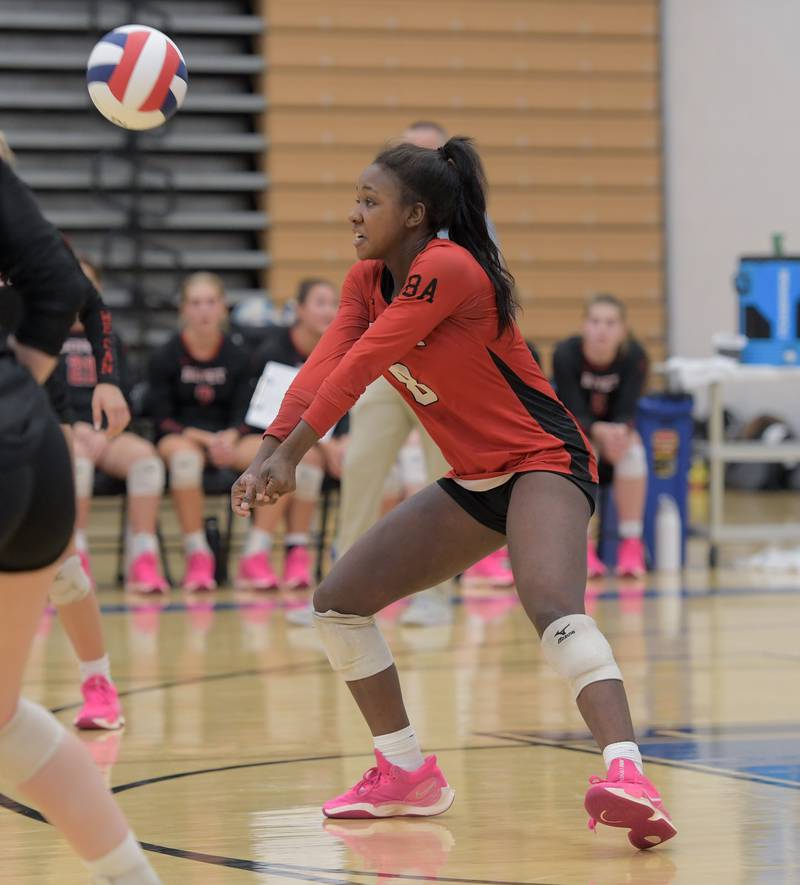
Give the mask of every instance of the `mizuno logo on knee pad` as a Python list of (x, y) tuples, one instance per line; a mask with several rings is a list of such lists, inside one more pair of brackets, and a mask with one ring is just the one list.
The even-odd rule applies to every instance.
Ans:
[(554, 637), (558, 637), (557, 644), (560, 644), (564, 641), (571, 636), (575, 635), (575, 630), (569, 630), (570, 625), (569, 623), (559, 630), (555, 631)]

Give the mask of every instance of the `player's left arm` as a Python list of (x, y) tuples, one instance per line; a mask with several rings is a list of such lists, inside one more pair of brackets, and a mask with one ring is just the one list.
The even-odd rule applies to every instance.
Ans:
[(255, 503), (274, 503), (280, 496), (293, 490), (295, 469), (305, 453), (347, 412), (369, 384), (406, 354), (473, 295), (461, 269), (464, 257), (459, 254), (440, 256), (427, 253), (413, 264), (406, 282), (393, 302), (352, 347), (322, 384), (301, 420), (284, 441), (262, 465), (255, 493)]
[(392, 303), (355, 344), (320, 387), (313, 401), (303, 415), (303, 420), (322, 435), (350, 409), (370, 383), (411, 351), (440, 324), (474, 296), (469, 280), (463, 273), (463, 262), (470, 260), (459, 253), (437, 254), (438, 250), (426, 254), (413, 264), (406, 282)]
[(98, 292), (93, 289), (79, 314), (79, 318), (92, 348), (97, 370), (97, 382), (92, 397), (92, 416), (95, 430), (101, 430), (104, 416), (107, 424), (106, 432), (110, 438), (123, 431), (131, 419), (129, 408), (120, 384), (120, 355), (116, 338), (113, 333), (111, 313)]

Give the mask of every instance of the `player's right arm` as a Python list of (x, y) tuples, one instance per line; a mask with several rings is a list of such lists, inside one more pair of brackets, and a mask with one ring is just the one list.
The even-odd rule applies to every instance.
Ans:
[(178, 365), (178, 360), (171, 341), (153, 353), (148, 366), (148, 376), (149, 396), (151, 416), (156, 426), (157, 435), (161, 436), (172, 433), (181, 434), (185, 426), (174, 417), (177, 409), (177, 399), (175, 395), (176, 380), (175, 375)]
[(569, 409), (585, 432), (589, 432), (594, 419), (587, 405), (585, 394), (580, 385), (580, 380), (582, 369), (582, 358), (578, 348), (574, 346), (575, 339), (569, 339), (560, 343), (555, 349), (553, 356), (553, 374), (557, 395), (564, 405)]
[(332, 324), (325, 332), (287, 391), (277, 417), (264, 434), (282, 440), (293, 430), (308, 407), (313, 402), (318, 390), (353, 346), (370, 327), (369, 306), (371, 271), (364, 261), (352, 267), (343, 284), (339, 308)]
[(363, 262), (352, 267), (343, 284), (339, 308), (332, 324), (325, 332), (287, 391), (276, 419), (265, 432), (260, 448), (253, 461), (231, 488), (231, 506), (236, 515), (247, 516), (256, 502), (256, 486), (261, 465), (273, 455), (283, 440), (297, 426), (320, 386), (369, 327), (370, 275)]

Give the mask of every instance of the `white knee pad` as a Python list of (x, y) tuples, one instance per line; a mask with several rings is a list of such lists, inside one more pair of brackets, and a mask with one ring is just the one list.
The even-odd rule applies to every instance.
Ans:
[(647, 463), (646, 454), (642, 443), (637, 440), (630, 445), (625, 453), (615, 466), (615, 472), (618, 476), (631, 479), (637, 479), (646, 477), (647, 473)]
[(584, 687), (594, 682), (606, 680), (622, 680), (622, 675), (615, 661), (611, 647), (591, 617), (581, 614), (563, 617), (551, 623), (543, 633), (541, 643), (545, 658), (555, 671), (568, 681), (576, 699)]
[(393, 664), (393, 657), (373, 617), (344, 614), (331, 610), (323, 613), (314, 611), (314, 622), (333, 670), (342, 674), (345, 681), (355, 681), (372, 676), (384, 671)]
[(170, 484), (173, 489), (184, 489), (197, 488), (201, 486), (204, 463), (203, 455), (199, 452), (188, 450), (175, 452), (170, 458), (169, 467)]
[(383, 488), (383, 496), (393, 498), (400, 496), (404, 489), (402, 468), (398, 460), (391, 468), (386, 477)]
[(75, 484), (77, 497), (82, 498), (90, 498), (93, 492), (93, 488), (95, 468), (93, 463), (90, 459), (78, 456), (75, 460)]
[(0, 782), (11, 788), (15, 788), (31, 779), (51, 759), (67, 732), (51, 713), (39, 705), (21, 698), (14, 716), (0, 731)]
[(89, 595), (91, 588), (89, 579), (82, 567), (79, 555), (73, 555), (63, 562), (50, 589), (49, 597), (52, 604), (59, 607), (79, 601)]
[(295, 474), (295, 497), (299, 500), (310, 502), (316, 502), (320, 496), (320, 492), (324, 474), (322, 469), (318, 466), (306, 464), (301, 461), (297, 466)]
[(165, 480), (165, 469), (162, 461), (156, 454), (139, 459), (132, 464), (126, 480), (127, 489), (129, 496), (155, 496), (163, 493)]

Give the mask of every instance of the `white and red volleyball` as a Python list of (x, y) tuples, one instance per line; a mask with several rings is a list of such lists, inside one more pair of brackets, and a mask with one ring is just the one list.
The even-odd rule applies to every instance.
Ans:
[(105, 35), (92, 50), (87, 66), (87, 84), (91, 99), (101, 114), (117, 126), (133, 130), (147, 130), (160, 126), (179, 109), (186, 95), (188, 84), (187, 70), (183, 56), (174, 42), (160, 31), (144, 25), (126, 25), (115, 29)]

